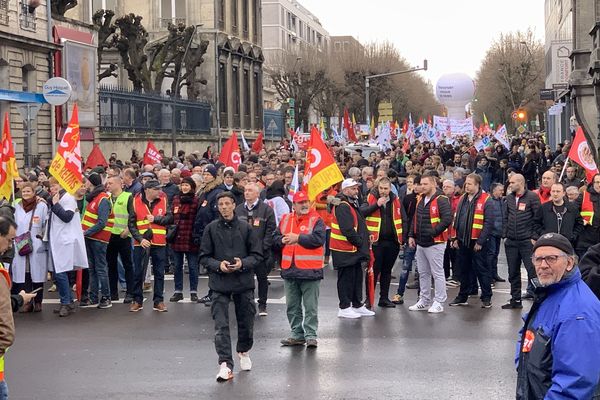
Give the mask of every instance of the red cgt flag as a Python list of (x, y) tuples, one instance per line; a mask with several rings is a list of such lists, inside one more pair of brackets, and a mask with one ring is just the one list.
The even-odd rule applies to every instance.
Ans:
[(594, 157), (590, 149), (581, 126), (577, 130), (574, 140), (569, 151), (568, 158), (575, 162), (585, 169), (587, 181), (591, 182), (595, 174), (598, 174), (598, 169), (595, 162)]
[(143, 163), (146, 165), (152, 165), (161, 163), (162, 157), (158, 150), (152, 141), (148, 141), (146, 151), (144, 155), (144, 158)]
[(314, 201), (320, 193), (339, 182), (343, 180), (343, 176), (332, 155), (323, 140), (317, 128), (316, 127), (311, 130), (311, 135), (307, 155), (304, 176), (304, 185), (310, 200)]
[(350, 121), (350, 120), (347, 108), (345, 108), (344, 111), (344, 127), (347, 131), (348, 139), (351, 142), (356, 142), (358, 141), (354, 131), (354, 127)]
[(73, 110), (71, 119), (58, 148), (55, 156), (49, 168), (49, 172), (55, 177), (63, 188), (72, 195), (80, 188), (83, 182), (80, 145), (80, 128), (78, 120), (78, 108), (76, 103)]
[(234, 131), (231, 136), (224, 145), (218, 160), (227, 166), (232, 166), (236, 172), (241, 162), (241, 156), (236, 133)]
[(261, 131), (252, 145), (252, 146), (251, 150), (256, 153), (260, 153), (264, 146), (263, 141), (263, 132)]

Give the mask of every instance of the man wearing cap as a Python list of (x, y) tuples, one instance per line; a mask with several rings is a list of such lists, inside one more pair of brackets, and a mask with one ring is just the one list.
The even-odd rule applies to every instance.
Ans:
[[(199, 245), (205, 228), (209, 223), (218, 218), (217, 201), (217, 196), (223, 192), (222, 180), (217, 174), (217, 169), (214, 165), (210, 164), (204, 168), (202, 175), (204, 186), (199, 193), (198, 210), (194, 224), (193, 240)], [(208, 294), (199, 299), (198, 302), (209, 306), (211, 301), (211, 291), (209, 290)]]
[(534, 302), (521, 330), (516, 352), (517, 380), (516, 398), (520, 400), (531, 399), (592, 399), (600, 395), (600, 302), (583, 281), (579, 269), (576, 265), (573, 247), (568, 239), (557, 233), (548, 233), (541, 236), (533, 247), (533, 262), (537, 275)]
[(276, 245), (282, 247), (281, 275), (284, 281), (288, 320), (291, 328), (291, 335), (280, 343), (285, 346), (306, 345), (310, 348), (317, 347), (318, 309), (318, 302), (320, 282), (323, 278), (323, 257), (326, 234), (326, 226), (318, 212), (310, 207), (310, 203), (306, 193), (301, 191), (294, 194), (293, 199), (293, 212), (283, 216), (276, 232), (274, 241)]
[[(86, 246), (89, 268), (89, 302), (81, 306), (96, 306), (101, 309), (112, 307), (106, 255), (108, 243), (110, 239), (113, 223), (108, 220), (112, 209), (109, 196), (105, 191), (101, 176), (97, 173), (93, 173), (88, 176), (86, 183), (89, 192), (86, 196), (87, 205), (81, 223)], [(100, 300), (98, 301), (99, 290), (101, 294)]]
[(144, 259), (151, 257), (154, 277), (153, 310), (160, 312), (166, 312), (167, 308), (164, 303), (164, 274), (166, 262), (166, 226), (172, 224), (173, 218), (171, 211), (168, 207), (166, 195), (162, 193), (160, 183), (156, 180), (149, 180), (144, 185), (144, 190), (133, 199), (134, 212), (129, 215), (129, 229), (134, 239), (134, 254), (133, 301), (130, 307), (129, 312), (137, 312), (143, 308), (143, 291), (142, 287), (145, 275), (144, 264)]
[(363, 270), (367, 268), (370, 258), (368, 232), (364, 217), (359, 213), (358, 197), (361, 183), (349, 178), (342, 182), (341, 191), (332, 203), (334, 207), (330, 244), (334, 269), (338, 270), (338, 277), (337, 286), (339, 301), (338, 317), (351, 319), (376, 315), (373, 311), (367, 309), (363, 303), (362, 298)]
[(258, 286), (258, 304), (259, 316), (267, 316), (268, 276), (273, 266), (274, 260), (271, 249), (273, 242), (273, 235), (276, 229), (275, 215), (273, 209), (270, 207), (259, 198), (260, 188), (257, 183), (247, 183), (244, 192), (245, 202), (236, 206), (235, 213), (240, 220), (247, 222), (255, 232), (255, 237), (262, 243), (263, 255), (263, 260), (257, 264), (254, 271), (256, 275)]

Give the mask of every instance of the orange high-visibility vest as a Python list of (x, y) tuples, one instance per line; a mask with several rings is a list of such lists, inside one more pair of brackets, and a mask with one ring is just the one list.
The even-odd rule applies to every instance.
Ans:
[[(0, 265), (0, 275), (4, 276), (7, 282), (9, 288), (10, 290), (11, 284), (11, 279), (9, 273), (4, 267), (1, 262)], [(0, 358), (0, 382), (4, 382), (4, 356), (3, 356), (1, 357)]]
[[(440, 217), (438, 203), (438, 198), (441, 196), (437, 196), (430, 201), (430, 222), (433, 229), (435, 229), (440, 222)], [(448, 229), (447, 229), (437, 236), (433, 238), (435, 243), (445, 243), (448, 239)], [(424, 199), (423, 195), (417, 202), (415, 210), (414, 223), (414, 232), (417, 233), (417, 215), (419, 203)]]
[(325, 195), (321, 194), (315, 201), (315, 208), (317, 212), (320, 216), (327, 227), (331, 229), (331, 225), (333, 218), (332, 213), (327, 210), (327, 196), (334, 196), (338, 193), (332, 188), (327, 191)]
[[(312, 249), (305, 248), (298, 244), (292, 245), (285, 245), (282, 250), (282, 254), (281, 269), (290, 269), (293, 263), (296, 268), (303, 269), (319, 269), (323, 268), (324, 247), (322, 246)], [(320, 218), (316, 212), (312, 211), (305, 217), (299, 220), (295, 213), (289, 213), (284, 215), (281, 220), (279, 228), (282, 234), (294, 233), (299, 235), (312, 233), (314, 226)]]
[[(82, 228), (84, 231), (95, 225), (98, 220), (98, 210), (100, 202), (104, 199), (110, 202), (108, 193), (102, 192), (87, 204), (81, 224)], [(114, 218), (111, 219), (109, 214), (109, 218), (104, 228), (100, 231), (90, 236), (87, 236), (87, 238), (100, 241), (106, 243), (110, 240)], [(110, 213), (112, 215), (112, 209)]]
[[(134, 197), (134, 209), (136, 216), (136, 225), (141, 235), (149, 229), (152, 231), (152, 237), (151, 244), (155, 246), (166, 246), (166, 227), (155, 223), (151, 223), (145, 218), (150, 214), (156, 217), (165, 215), (167, 211), (167, 200), (166, 195), (162, 194), (158, 202), (151, 211), (144, 201), (143, 201), (140, 193)], [(134, 246), (140, 246), (139, 242), (135, 241)]]
[[(335, 213), (335, 207), (332, 214), (333, 216), (331, 227), (330, 241), (329, 244), (331, 250), (342, 252), (351, 252), (353, 253), (358, 251), (358, 249), (348, 241), (346, 237), (341, 233)], [(354, 223), (353, 225), (355, 230), (358, 230), (358, 217), (356, 212), (352, 206), (346, 201), (341, 202), (347, 204), (351, 211), (353, 217)]]
[(485, 204), (489, 198), (489, 194), (482, 192), (477, 201), (475, 207), (473, 220), (471, 232), (471, 239), (478, 239), (481, 233), (483, 228), (484, 218), (484, 208)]
[(583, 197), (581, 206), (580, 215), (584, 221), (586, 225), (591, 225), (593, 221), (594, 215), (594, 206), (591, 200), (590, 194), (587, 190), (583, 192)]
[[(382, 219), (379, 206), (370, 216), (366, 217), (366, 222), (367, 228), (372, 239), (372, 243), (378, 242)], [(392, 212), (394, 227), (397, 235), (398, 243), (401, 244), (403, 231), (402, 224), (401, 206), (397, 195), (392, 202)], [(370, 205), (376, 204), (377, 200), (373, 194), (369, 193), (367, 200)]]

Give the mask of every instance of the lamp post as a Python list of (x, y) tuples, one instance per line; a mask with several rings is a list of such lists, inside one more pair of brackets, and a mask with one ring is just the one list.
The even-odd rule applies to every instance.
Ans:
[(423, 63), (423, 67), (416, 67), (406, 70), (392, 72), (373, 75), (365, 76), (365, 113), (366, 121), (367, 125), (370, 125), (370, 115), (369, 111), (370, 107), (369, 91), (370, 85), (370, 80), (378, 78), (390, 76), (414, 72), (422, 70), (425, 71), (428, 69), (428, 62), (426, 58)]
[[(181, 77), (181, 67), (178, 71), (176, 78), (175, 91), (172, 95), (172, 126), (171, 133), (172, 151), (173, 157), (176, 157), (177, 148), (176, 135), (177, 131), (176, 126), (176, 105), (177, 97), (179, 92), (179, 88)], [(187, 54), (195, 36), (198, 28), (204, 24), (195, 24), (189, 41), (185, 49), (182, 59), (182, 66), (184, 62)]]

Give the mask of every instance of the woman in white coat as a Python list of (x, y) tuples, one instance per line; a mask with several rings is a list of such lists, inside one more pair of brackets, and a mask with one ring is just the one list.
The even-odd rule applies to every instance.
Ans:
[(52, 201), (49, 228), (49, 241), (52, 264), (55, 272), (56, 285), (60, 296), (60, 306), (58, 310), (59, 316), (66, 317), (75, 310), (72, 293), (67, 272), (88, 267), (88, 263), (84, 239), (80, 219), (80, 215), (75, 198), (64, 190), (55, 178), (49, 178)]
[[(48, 217), (48, 206), (42, 198), (36, 196), (33, 184), (29, 182), (23, 182), (21, 189), (22, 199), (18, 199), (15, 205), (15, 221), (18, 227), (16, 233), (17, 237), (30, 231), (33, 251), (29, 254), (21, 257), (16, 250), (11, 269), (13, 284), (13, 294), (24, 290), (29, 293), (36, 289), (43, 287), (48, 269), (48, 255), (46, 245), (42, 240)], [(28, 303), (23, 306), (22, 312), (42, 311), (43, 290), (39, 290), (32, 304)]]

